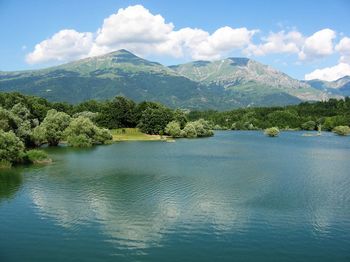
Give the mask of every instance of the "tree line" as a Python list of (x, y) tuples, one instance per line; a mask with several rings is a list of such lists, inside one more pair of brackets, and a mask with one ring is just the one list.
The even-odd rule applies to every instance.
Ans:
[(320, 127), (326, 131), (332, 131), (338, 126), (350, 126), (350, 97), (338, 100), (334, 99), (329, 99), (328, 101), (312, 102), (304, 102), (297, 105), (293, 105), (281, 107), (266, 107), (244, 108), (221, 112), (212, 110), (204, 111), (193, 111), (188, 114), (188, 119), (191, 120), (202, 118), (212, 123), (215, 129), (250, 130), (265, 129), (271, 127), (277, 127), (281, 129), (312, 130), (316, 130)]
[(15, 93), (0, 93), (0, 166), (8, 166), (15, 163), (46, 161), (47, 155), (42, 151), (34, 149), (44, 144), (51, 146), (56, 146), (64, 140), (69, 146), (78, 147), (88, 147), (93, 145), (110, 143), (113, 139), (109, 129), (138, 127), (143, 132), (149, 134), (165, 134), (175, 137), (201, 137), (214, 135), (208, 122), (204, 120), (189, 122), (186, 113), (179, 109), (173, 110), (159, 103), (151, 102), (142, 102), (138, 104), (131, 100), (124, 97), (116, 97), (110, 100), (102, 101), (91, 100), (75, 105), (59, 102), (50, 102), (42, 98)]

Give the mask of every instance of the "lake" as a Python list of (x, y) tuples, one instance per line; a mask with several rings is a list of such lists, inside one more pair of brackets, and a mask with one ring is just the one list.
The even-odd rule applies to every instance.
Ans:
[(260, 132), (227, 131), (215, 133), (215, 137), (200, 139), (179, 139), (175, 143), (157, 142), (125, 142), (88, 149), (74, 149), (66, 147), (46, 149), (55, 162), (51, 165), (43, 166), (19, 167), (8, 171), (0, 170), (0, 261), (224, 261), (350, 261), (350, 137), (339, 137), (327, 132), (321, 137), (304, 137), (301, 132), (284, 132), (277, 138), (266, 137)]

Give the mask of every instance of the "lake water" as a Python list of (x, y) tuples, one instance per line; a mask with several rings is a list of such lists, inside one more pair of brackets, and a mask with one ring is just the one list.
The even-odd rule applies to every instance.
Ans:
[(260, 132), (216, 132), (215, 137), (202, 139), (178, 140), (174, 143), (156, 142), (125, 142), (83, 150), (68, 148), (51, 148), (47, 150), (55, 162), (51, 165), (16, 168), (10, 171), (0, 170), (0, 261), (233, 261), (350, 261), (350, 137), (339, 137), (329, 133), (321, 137), (303, 137), (301, 132), (284, 132), (277, 138), (266, 137)]

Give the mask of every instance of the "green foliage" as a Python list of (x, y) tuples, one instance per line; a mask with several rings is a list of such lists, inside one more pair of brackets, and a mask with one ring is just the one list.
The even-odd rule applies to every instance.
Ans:
[(2, 159), (1, 161), (0, 159), (0, 169), (5, 169), (10, 168), (12, 167), (12, 163), (7, 160)]
[(99, 128), (88, 118), (81, 116), (77, 117), (79, 118), (74, 118), (70, 123), (65, 132), (65, 136), (69, 145), (75, 147), (89, 147), (95, 144), (103, 144), (107, 143), (112, 140), (112, 136), (108, 130)]
[(74, 147), (78, 147), (82, 148), (87, 147), (91, 147), (92, 145), (92, 139), (89, 137), (83, 134), (80, 134), (76, 135), (71, 135), (67, 136), (67, 141), (70, 146)]
[(267, 107), (245, 108), (238, 109), (224, 112), (220, 112), (211, 110), (207, 111), (191, 111), (187, 116), (190, 121), (193, 121), (202, 118), (220, 126), (236, 130), (247, 130), (253, 125), (254, 129), (265, 129), (271, 126), (276, 126), (283, 128), (303, 129), (303, 123), (310, 121), (314, 121), (317, 125), (322, 124), (322, 129), (330, 131), (335, 127), (341, 125), (350, 125), (350, 98), (346, 98), (343, 100), (330, 99), (329, 101), (317, 102), (312, 103), (308, 102), (302, 103), (298, 105), (281, 107)]
[(177, 137), (181, 137), (181, 129), (180, 124), (176, 121), (175, 120), (170, 122), (169, 122), (166, 127), (165, 129), (165, 133), (175, 138)]
[(185, 112), (179, 109), (176, 109), (174, 112), (174, 114), (173, 119), (177, 122), (179, 123), (181, 129), (183, 129), (188, 121), (187, 117)]
[(88, 118), (92, 121), (95, 122), (99, 114), (99, 113), (88, 111), (83, 111), (81, 112), (75, 113), (73, 116), (73, 118), (77, 118), (81, 116), (87, 118)]
[(47, 154), (47, 153), (41, 150), (34, 149), (26, 152), (26, 158), (30, 161), (28, 162), (35, 163), (39, 163), (51, 161), (50, 160)]
[(265, 129), (264, 134), (270, 137), (276, 137), (278, 136), (280, 132), (278, 128), (279, 127), (273, 127)]
[(188, 122), (185, 126), (183, 130), (183, 131), (182, 135), (185, 137), (189, 138), (193, 138), (197, 137), (197, 133), (196, 128), (193, 122)]
[(343, 136), (349, 135), (350, 133), (350, 127), (348, 126), (338, 126), (336, 127), (332, 130), (332, 131), (338, 135)]
[(303, 130), (308, 130), (310, 131), (315, 130), (316, 126), (316, 122), (311, 120), (309, 121), (308, 121), (302, 124), (301, 127)]
[(50, 146), (56, 146), (61, 140), (62, 139), (64, 130), (67, 128), (70, 123), (71, 119), (69, 115), (63, 112), (57, 112), (57, 110), (53, 109), (52, 109), (47, 112), (47, 115), (43, 121), (41, 125), (45, 130), (45, 136), (47, 141)]
[(163, 133), (166, 126), (173, 118), (173, 113), (170, 109), (163, 106), (159, 106), (158, 108), (148, 108), (143, 111), (140, 121), (138, 125), (138, 126), (142, 132), (149, 134), (159, 134), (161, 130)]
[(0, 130), (0, 160), (6, 161), (12, 163), (18, 163), (22, 161), (24, 154), (24, 150), (25, 148), (23, 143), (12, 131), (6, 132), (2, 130)]
[(199, 119), (199, 120), (192, 122), (196, 131), (197, 137), (204, 137), (213, 136), (214, 134), (208, 121), (206, 121), (203, 119)]
[(129, 127), (133, 127), (136, 125), (135, 112), (135, 103), (131, 100), (124, 97), (119, 96), (103, 104), (101, 112), (97, 118), (97, 123), (100, 125), (110, 129), (117, 128)]
[(36, 126), (33, 130), (31, 134), (31, 140), (33, 141), (34, 145), (38, 147), (42, 145), (46, 142), (46, 128), (41, 125), (40, 126)]

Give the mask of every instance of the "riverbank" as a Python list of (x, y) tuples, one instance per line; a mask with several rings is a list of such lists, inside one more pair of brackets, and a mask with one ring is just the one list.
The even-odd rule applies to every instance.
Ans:
[(119, 129), (114, 129), (110, 130), (111, 133), (113, 137), (113, 141), (117, 142), (122, 141), (162, 141), (169, 140), (169, 137), (167, 136), (155, 135), (151, 135), (143, 133), (137, 128), (123, 128)]

